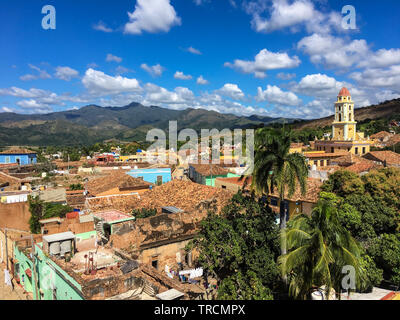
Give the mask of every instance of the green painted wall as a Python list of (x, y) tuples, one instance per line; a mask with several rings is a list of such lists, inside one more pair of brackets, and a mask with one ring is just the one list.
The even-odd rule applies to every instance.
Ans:
[[(36, 255), (35, 264), (36, 268), (39, 296), (40, 294), (40, 300), (83, 300), (81, 292), (82, 289), (79, 283), (70, 276), (61, 268), (43, 253), (39, 245), (35, 245)], [(34, 300), (39, 300), (36, 296), (35, 284), (33, 268), (33, 263), (28, 257), (28, 253), (21, 252), (16, 246), (14, 252), (14, 253), (19, 265), (19, 274), (20, 280), (26, 291), (33, 293)], [(32, 278), (29, 278), (24, 271), (29, 268), (32, 273)]]
[(204, 184), (208, 186), (215, 186), (215, 179), (218, 178), (235, 177), (239, 177), (241, 176), (233, 173), (230, 173), (230, 172), (226, 175), (210, 176), (208, 176), (204, 177)]

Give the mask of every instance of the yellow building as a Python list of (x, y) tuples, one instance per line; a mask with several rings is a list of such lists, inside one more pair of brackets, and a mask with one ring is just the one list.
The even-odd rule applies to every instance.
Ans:
[(356, 127), (357, 123), (354, 118), (354, 103), (352, 100), (349, 90), (343, 87), (340, 91), (335, 104), (335, 117), (332, 126), (332, 138), (323, 140), (315, 140), (315, 150), (332, 153), (347, 151), (359, 155), (364, 155), (370, 151), (370, 146), (373, 145), (373, 141), (364, 137), (364, 133), (357, 132)]

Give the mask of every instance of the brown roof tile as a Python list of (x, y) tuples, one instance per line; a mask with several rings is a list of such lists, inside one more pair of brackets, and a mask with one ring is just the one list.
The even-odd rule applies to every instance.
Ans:
[(86, 187), (87, 191), (92, 195), (96, 195), (107, 191), (117, 187), (121, 189), (135, 188), (139, 188), (141, 187), (146, 188), (151, 185), (151, 184), (141, 179), (132, 177), (121, 170), (116, 170), (105, 176), (94, 179), (87, 182)]
[(383, 163), (384, 162), (386, 161), (386, 164), (393, 165), (400, 165), (400, 154), (390, 151), (372, 151), (363, 156), (365, 157), (364, 158), (371, 160), (375, 160), (375, 159)]
[(149, 209), (154, 208), (159, 209), (164, 206), (173, 206), (186, 211), (192, 211), (200, 203), (205, 200), (216, 199), (219, 211), (226, 204), (233, 194), (229, 191), (199, 184), (189, 181), (175, 179), (161, 186), (157, 186), (150, 190), (144, 192), (139, 195), (115, 196), (111, 197), (86, 199), (90, 209), (95, 210), (115, 209), (125, 212), (130, 212), (134, 209), (138, 209), (145, 208)]
[(223, 175), (227, 175), (228, 173), (229, 172), (220, 165), (216, 164), (190, 164), (196, 171), (197, 172), (203, 176), (207, 176), (214, 175), (212, 176)]
[(10, 148), (10, 149), (0, 152), (0, 154), (35, 154), (37, 153), (33, 151), (25, 148)]
[[(320, 189), (323, 183), (321, 180), (312, 178), (308, 178), (307, 181), (307, 188), (306, 193), (304, 196), (301, 194), (300, 187), (298, 183), (296, 185), (296, 189), (292, 197), (288, 198), (287, 195), (287, 191), (286, 189), (285, 195), (285, 199), (292, 201), (303, 201), (315, 203), (318, 201), (318, 197), (319, 195)], [(278, 193), (275, 188), (274, 193), (270, 194), (270, 196), (279, 197)]]

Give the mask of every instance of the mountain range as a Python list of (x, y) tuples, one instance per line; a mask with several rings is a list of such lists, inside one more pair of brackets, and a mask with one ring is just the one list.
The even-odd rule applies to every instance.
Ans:
[(65, 145), (90, 144), (110, 139), (116, 139), (122, 141), (144, 141), (148, 130), (152, 128), (157, 128), (167, 131), (171, 120), (177, 120), (178, 130), (185, 128), (191, 128), (197, 131), (201, 129), (247, 128), (277, 122), (292, 122), (296, 119), (276, 118), (253, 115), (249, 117), (226, 114), (200, 109), (173, 110), (154, 106), (144, 106), (135, 102), (126, 106), (120, 107), (102, 107), (95, 105), (89, 105), (76, 110), (72, 110), (42, 114), (30, 114), (0, 113), (0, 145), (30, 145), (34, 146), (47, 145)]
[[(168, 131), (169, 120), (177, 120), (178, 130), (185, 128), (191, 128), (199, 132), (201, 129), (248, 128), (266, 125), (278, 122), (292, 123), (293, 129), (299, 129), (330, 126), (333, 120), (333, 116), (307, 121), (299, 119), (277, 118), (255, 115), (247, 117), (230, 114), (224, 114), (213, 111), (189, 108), (184, 110), (175, 110), (154, 106), (145, 106), (134, 102), (126, 106), (120, 107), (102, 107), (95, 105), (89, 105), (76, 110), (72, 110), (42, 114), (30, 114), (0, 113), (0, 146), (17, 145), (43, 146), (50, 145), (66, 146), (71, 145), (85, 145), (112, 139), (122, 141), (145, 141), (147, 130), (157, 128)], [(355, 109), (355, 117), (356, 121), (371, 119), (389, 118), (396, 114), (400, 114), (400, 99), (395, 99), (376, 105)]]

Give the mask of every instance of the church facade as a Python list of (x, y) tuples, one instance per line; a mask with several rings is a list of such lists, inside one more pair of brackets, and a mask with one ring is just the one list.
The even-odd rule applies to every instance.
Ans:
[(354, 118), (354, 103), (352, 100), (349, 90), (343, 87), (340, 91), (335, 104), (335, 116), (332, 125), (332, 134), (330, 138), (326, 138), (322, 140), (315, 140), (315, 150), (330, 153), (334, 153), (347, 151), (357, 155), (363, 155), (369, 152), (371, 146), (374, 142), (367, 137), (366, 139), (363, 132), (357, 132), (356, 127), (357, 123)]

